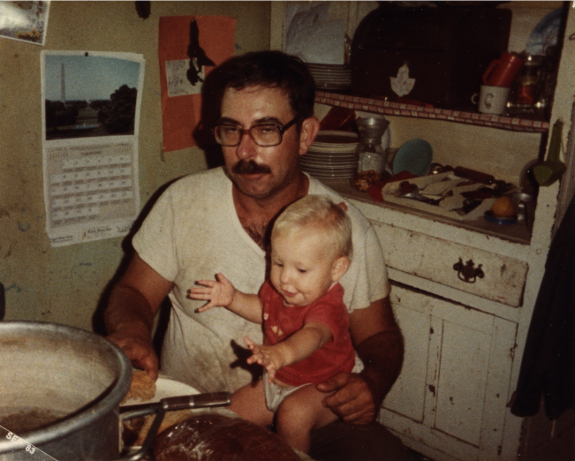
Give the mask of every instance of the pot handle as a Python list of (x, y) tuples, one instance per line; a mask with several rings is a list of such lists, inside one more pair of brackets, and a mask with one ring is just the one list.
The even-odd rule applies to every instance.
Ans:
[(156, 436), (166, 412), (179, 410), (199, 408), (206, 408), (228, 406), (231, 404), (231, 394), (228, 392), (217, 392), (213, 393), (207, 393), (163, 398), (158, 402), (120, 407), (121, 419), (124, 420), (156, 414), (141, 448), (137, 451), (125, 457), (119, 459), (116, 461), (139, 461), (146, 455), (151, 461), (155, 461), (153, 453), (149, 453), (152, 442)]

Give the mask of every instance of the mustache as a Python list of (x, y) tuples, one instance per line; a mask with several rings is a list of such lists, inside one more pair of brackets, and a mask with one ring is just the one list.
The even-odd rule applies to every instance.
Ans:
[(252, 160), (244, 160), (242, 159), (235, 164), (232, 168), (232, 172), (236, 174), (268, 174), (272, 172), (269, 166), (264, 164), (259, 164)]

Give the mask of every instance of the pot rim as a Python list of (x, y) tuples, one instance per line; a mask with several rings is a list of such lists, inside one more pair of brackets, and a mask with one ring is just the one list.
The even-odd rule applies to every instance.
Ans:
[(110, 411), (117, 411), (119, 416), (119, 404), (127, 393), (131, 383), (132, 368), (130, 360), (119, 347), (106, 338), (88, 330), (61, 324), (37, 321), (9, 321), (0, 323), (0, 334), (4, 331), (15, 332), (21, 330), (37, 329), (47, 333), (65, 334), (74, 336), (80, 340), (88, 340), (95, 341), (112, 352), (114, 357), (119, 362), (119, 375), (111, 383), (96, 404), (85, 407), (75, 415), (40, 429), (34, 430), (21, 434), (14, 434), (22, 438), (17, 443), (9, 440), (0, 441), (0, 454), (23, 449), (29, 444), (36, 446), (48, 442), (53, 442), (83, 429)]

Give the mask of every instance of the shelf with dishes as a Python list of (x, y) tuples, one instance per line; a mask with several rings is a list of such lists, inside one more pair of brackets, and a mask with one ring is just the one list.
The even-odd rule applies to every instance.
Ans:
[(393, 116), (421, 118), (490, 127), (513, 131), (544, 133), (549, 130), (549, 123), (544, 121), (470, 112), (421, 106), (410, 104), (393, 102), (377, 99), (337, 93), (317, 91), (316, 96), (316, 103), (332, 106), (337, 106), (360, 111)]

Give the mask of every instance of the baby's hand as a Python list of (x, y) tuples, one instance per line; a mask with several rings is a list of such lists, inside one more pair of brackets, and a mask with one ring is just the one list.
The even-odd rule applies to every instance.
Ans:
[(213, 307), (228, 307), (233, 301), (235, 290), (233, 285), (221, 272), (216, 275), (216, 281), (212, 280), (200, 280), (196, 282), (198, 285), (202, 285), (203, 287), (199, 287), (188, 290), (188, 297), (192, 299), (203, 300), (208, 300), (209, 302), (195, 311), (198, 312), (203, 312)]
[(244, 340), (248, 348), (249, 348), (253, 355), (247, 359), (247, 363), (250, 364), (257, 363), (265, 368), (268, 374), (268, 381), (272, 382), (277, 371), (284, 366), (283, 358), (278, 350), (277, 345), (273, 346), (259, 345), (253, 342), (247, 335)]

